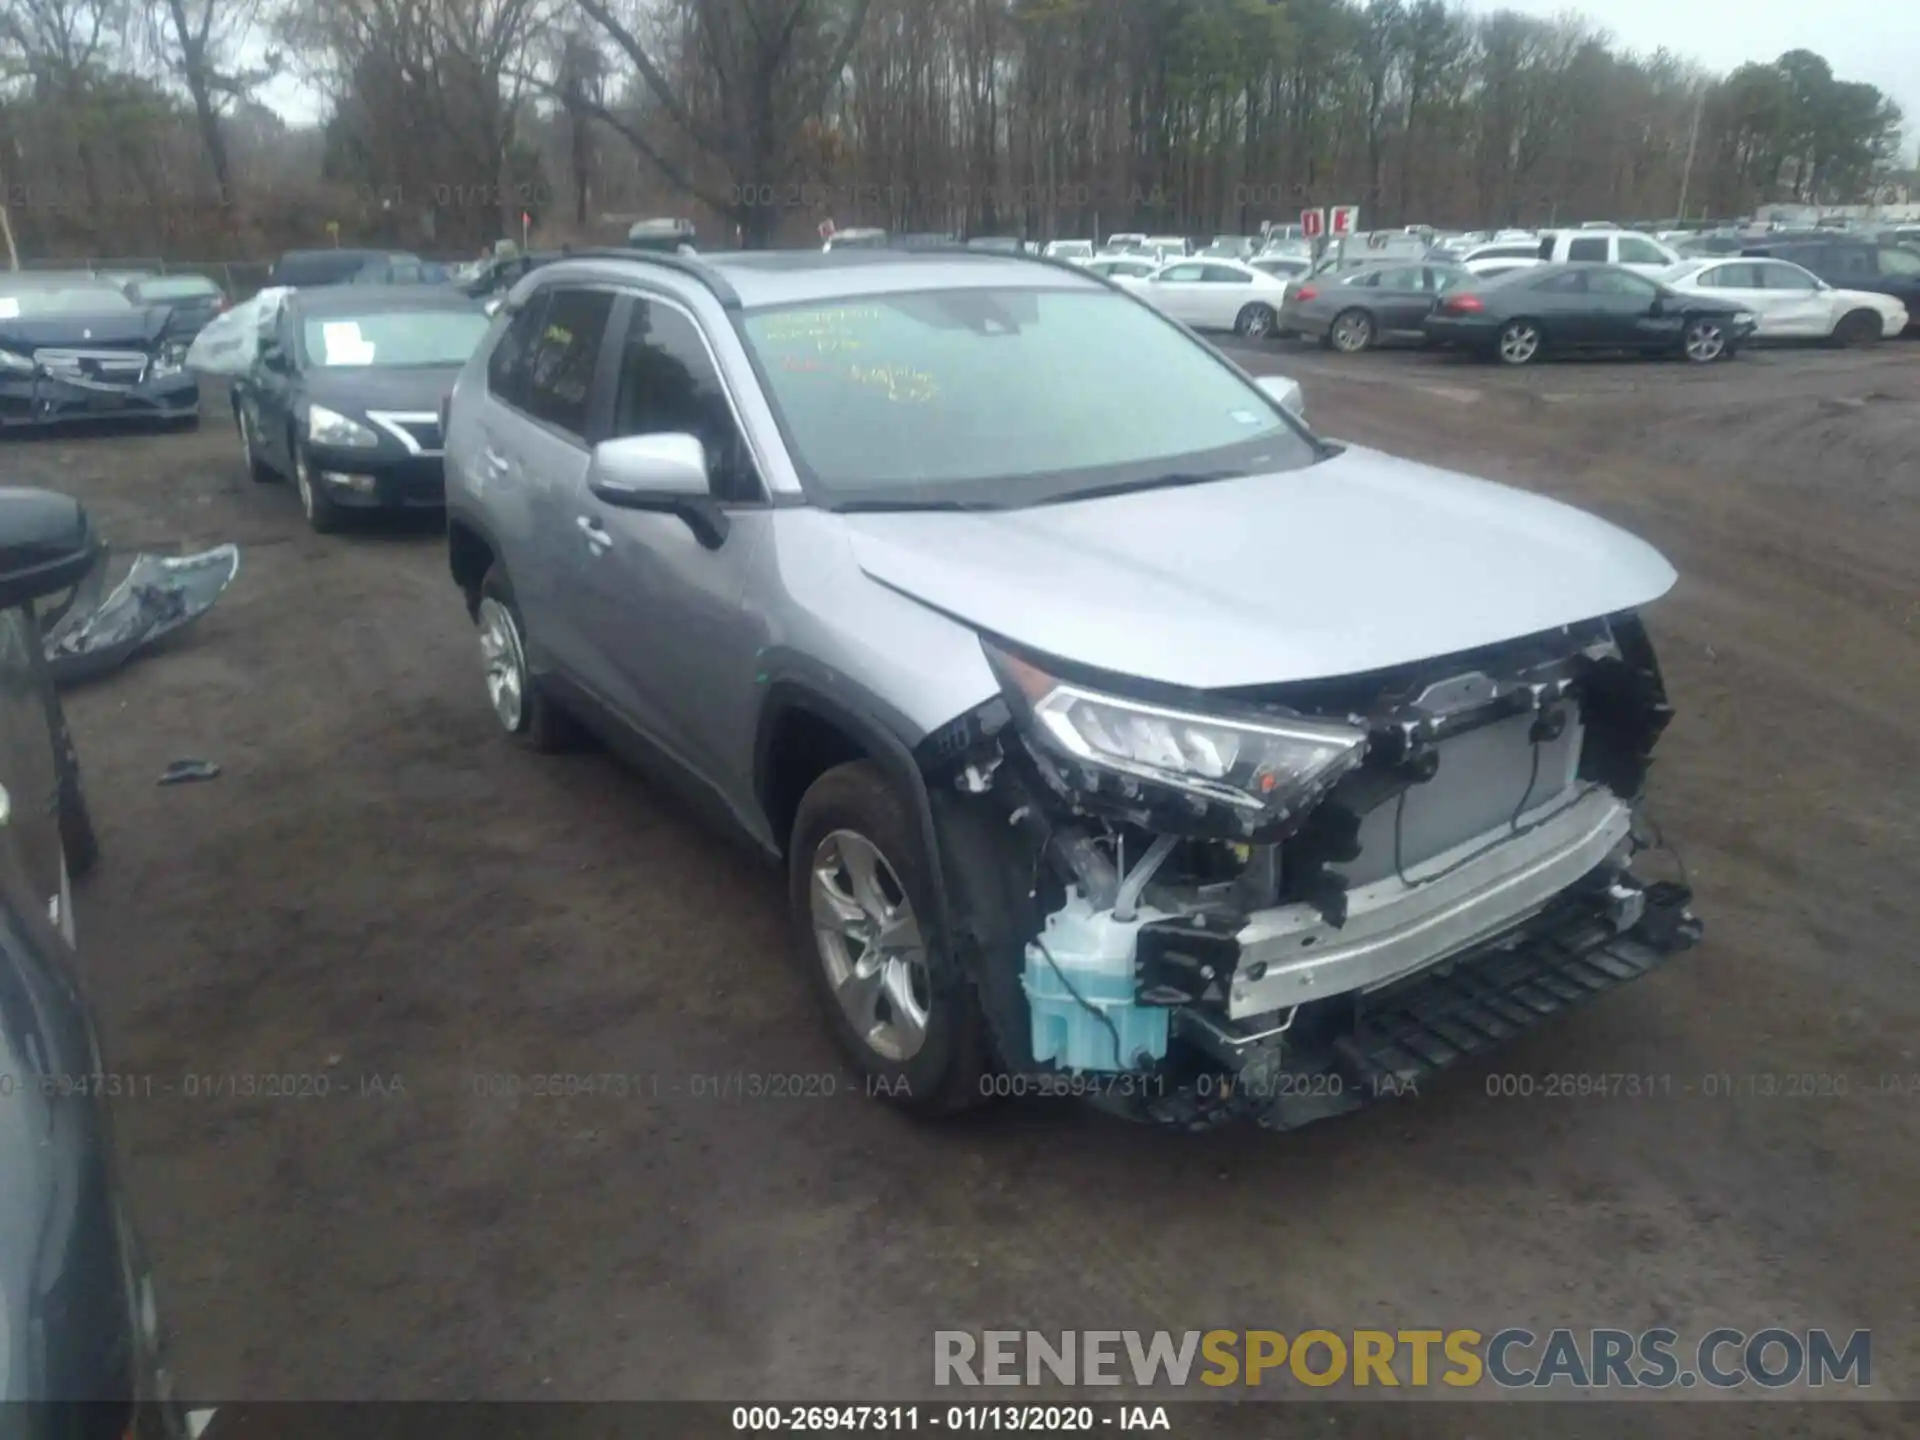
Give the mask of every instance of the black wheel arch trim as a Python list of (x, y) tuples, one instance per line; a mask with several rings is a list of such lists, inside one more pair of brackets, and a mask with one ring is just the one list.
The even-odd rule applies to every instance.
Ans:
[(935, 924), (940, 943), (951, 952), (953, 934), (944, 848), (939, 842), (927, 783), (912, 750), (878, 715), (843, 698), (828, 695), (805, 680), (787, 677), (771, 681), (760, 715), (754, 747), (754, 793), (778, 852), (785, 856), (791, 836), (774, 834), (768, 802), (772, 785), (772, 750), (783, 720), (798, 711), (840, 729), (888, 772), (912, 807), (929, 862), (928, 871), (934, 890)]

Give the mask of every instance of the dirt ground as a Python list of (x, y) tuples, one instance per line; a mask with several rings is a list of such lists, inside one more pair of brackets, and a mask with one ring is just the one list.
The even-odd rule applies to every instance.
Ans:
[[(1700, 950), (1409, 1100), (1288, 1135), (1166, 1135), (1039, 1101), (924, 1128), (854, 1094), (783, 948), (779, 881), (603, 756), (530, 757), (493, 733), (469, 627), (431, 528), (313, 537), (286, 487), (251, 484), (215, 392), (198, 434), (16, 440), (0, 450), (10, 481), (77, 493), (121, 551), (242, 545), (235, 588), (192, 632), (68, 702), (106, 854), (78, 900), (84, 962), (114, 1068), (174, 1089), (119, 1103), (119, 1138), (189, 1394), (222, 1398), (927, 1398), (936, 1328), (1476, 1327), (1872, 1328), (1875, 1390), (1920, 1398), (1920, 864), (1920, 343), (1864, 353), (1759, 353), (1720, 367), (1595, 363), (1510, 372), (1418, 354), (1338, 357), (1279, 344), (1247, 358), (1303, 380), (1310, 418), (1329, 435), (1540, 489), (1598, 510), (1658, 544), (1683, 577), (1650, 617), (1678, 712), (1656, 766), (1655, 816), (1684, 857), (1708, 931)], [(1493, 1098), (1489, 1078), (1576, 1072), (1670, 1077), (1660, 1098)], [(489, 1076), (634, 1075), (629, 1097), (502, 1098)], [(833, 1099), (715, 1099), (730, 1072), (838, 1076)], [(327, 1076), (328, 1098), (236, 1099), (221, 1076)], [(1894, 1433), (1870, 1412), (1826, 1410), (1805, 1434)], [(218, 761), (215, 782), (158, 789), (161, 768), (184, 756)], [(1658, 1434), (1704, 1434), (1700, 1405), (1645, 1410)], [(1432, 1433), (1375, 1405), (1339, 1434)], [(1536, 1433), (1542, 1421), (1510, 1405), (1475, 1434)]]

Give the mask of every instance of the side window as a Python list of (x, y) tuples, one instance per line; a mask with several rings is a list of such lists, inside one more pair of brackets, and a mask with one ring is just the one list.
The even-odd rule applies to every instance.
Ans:
[(1604, 237), (1579, 237), (1571, 240), (1568, 245), (1567, 258), (1570, 262), (1581, 263), (1605, 263), (1608, 259), (1608, 239)]
[(1380, 289), (1400, 291), (1421, 290), (1423, 286), (1422, 271), (1414, 268), (1395, 268), (1383, 271), (1379, 276), (1377, 283)]
[(1842, 279), (1871, 278), (1878, 273), (1872, 252), (1863, 246), (1836, 246), (1829, 249), (1830, 271), (1834, 276)]
[(1817, 288), (1818, 283), (1814, 276), (1795, 265), (1778, 262), (1756, 262), (1752, 266), (1762, 287), (1774, 291), (1812, 292)]
[(690, 432), (702, 441), (707, 453), (714, 496), (724, 502), (752, 502), (764, 497), (750, 453), (736, 423), (725, 390), (696, 322), (671, 305), (635, 300), (622, 351), (611, 436)]
[(551, 292), (542, 323), (529, 351), (526, 399), (522, 407), (530, 415), (575, 436), (585, 438), (593, 380), (614, 298), (609, 292), (558, 288)]
[(1351, 275), (1343, 282), (1349, 288), (1364, 287), (1375, 287), (1380, 283), (1381, 271), (1369, 269)]
[(1595, 272), (1589, 276), (1588, 285), (1590, 292), (1624, 297), (1651, 302), (1659, 293), (1658, 287), (1642, 277), (1626, 271), (1608, 269)]
[(487, 384), (490, 394), (508, 404), (524, 409), (527, 403), (527, 381), (531, 352), (543, 326), (548, 292), (537, 291), (513, 318), (497, 342), (488, 362)]
[(1879, 271), (1884, 275), (1905, 277), (1920, 276), (1920, 253), (1900, 247), (1883, 247), (1878, 251)]
[(1622, 264), (1666, 265), (1671, 263), (1670, 258), (1653, 243), (1639, 236), (1623, 235), (1619, 238), (1619, 259)]
[(1703, 288), (1726, 289), (1748, 289), (1759, 288), (1761, 283), (1757, 272), (1760, 267), (1749, 263), (1730, 263), (1711, 268), (1703, 273), (1699, 283)]
[(1203, 279), (1205, 266), (1184, 264), (1170, 267), (1160, 275), (1163, 281), (1178, 282), (1195, 282)]
[(1242, 284), (1251, 283), (1251, 276), (1235, 267), (1224, 265), (1209, 265), (1205, 267), (1204, 277), (1209, 283)]
[(1584, 293), (1587, 289), (1587, 274), (1579, 271), (1566, 271), (1551, 276), (1532, 287), (1539, 292), (1557, 294)]

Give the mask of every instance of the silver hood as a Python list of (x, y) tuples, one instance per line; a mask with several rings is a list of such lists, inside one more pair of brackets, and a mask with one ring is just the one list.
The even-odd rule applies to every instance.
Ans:
[(1037, 651), (1125, 675), (1202, 690), (1355, 674), (1468, 649), (1647, 604), (1672, 588), (1676, 571), (1651, 545), (1609, 523), (1546, 497), (1351, 446), (1342, 455), (1304, 470), (996, 513), (898, 512), (846, 515), (855, 559), (869, 577), (967, 623)]

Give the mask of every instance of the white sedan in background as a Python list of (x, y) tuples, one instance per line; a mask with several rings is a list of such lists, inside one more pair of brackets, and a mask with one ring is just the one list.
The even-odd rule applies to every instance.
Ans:
[(1246, 263), (1213, 257), (1174, 261), (1143, 277), (1114, 276), (1117, 282), (1164, 313), (1196, 329), (1229, 330), (1245, 338), (1259, 339), (1272, 335), (1287, 289), (1287, 281)]
[(1074, 262), (1105, 278), (1120, 279), (1125, 278), (1140, 279), (1152, 275), (1160, 266), (1160, 261), (1145, 256), (1102, 254), (1091, 259)]
[(1909, 312), (1900, 300), (1890, 295), (1832, 287), (1798, 264), (1775, 258), (1731, 256), (1688, 260), (1657, 277), (1680, 292), (1723, 299), (1753, 312), (1757, 318), (1756, 337), (1763, 339), (1826, 339), (1838, 344), (1865, 344), (1900, 335), (1909, 323)]

